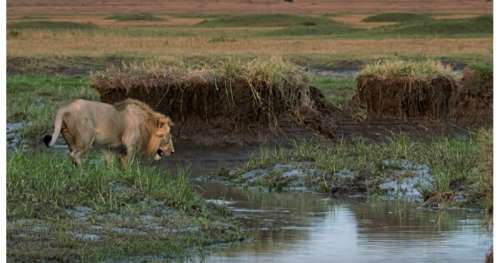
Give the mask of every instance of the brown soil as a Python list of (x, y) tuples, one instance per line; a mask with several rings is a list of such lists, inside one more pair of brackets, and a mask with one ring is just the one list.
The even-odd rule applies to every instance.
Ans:
[(397, 120), (428, 119), (432, 120), (447, 119), (449, 114), (449, 110), (448, 101), (453, 91), (457, 89), (457, 85), (453, 79), (445, 77), (436, 77), (432, 79), (387, 78), (383, 79), (375, 76), (360, 76), (358, 79), (357, 93), (353, 100), (353, 104), (365, 111), (368, 119), (376, 120), (379, 119), (390, 119)]
[(493, 120), (493, 76), (488, 76), (482, 77), (476, 72), (466, 67), (458, 88), (450, 99), (451, 116), (456, 123), (469, 127), (474, 126), (478, 126), (491, 125)]

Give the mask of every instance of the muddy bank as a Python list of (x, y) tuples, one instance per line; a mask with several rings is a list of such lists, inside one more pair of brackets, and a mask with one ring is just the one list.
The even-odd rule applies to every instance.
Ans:
[(493, 122), (493, 74), (492, 69), (488, 68), (483, 72), (477, 69), (471, 68), (466, 68), (463, 73), (458, 89), (453, 94), (449, 101), (451, 110), (450, 114), (454, 122), (469, 127), (491, 126)]
[(175, 123), (174, 134), (183, 139), (190, 139), (199, 144), (233, 144), (237, 142), (244, 144), (265, 142), (288, 135), (304, 134), (309, 130), (330, 138), (334, 137), (334, 114), (337, 110), (329, 104), (319, 90), (309, 85), (310, 81), (308, 74), (300, 68), (280, 59), (274, 58), (245, 61), (226, 61), (195, 69), (184, 66), (161, 65), (151, 66), (139, 66), (124, 68), (111, 68), (92, 76), (91, 85), (99, 94), (103, 102), (114, 103), (129, 98), (137, 99), (146, 103), (154, 109), (170, 116)]
[[(367, 74), (357, 77), (357, 89), (356, 93), (347, 109), (354, 115), (361, 115), (362, 119), (375, 121), (380, 120), (388, 120), (409, 122), (413, 121), (456, 125), (460, 127), (488, 127), (492, 126), (493, 108), (493, 78), (491, 66), (485, 66), (479, 70), (472, 67), (466, 68), (460, 78), (453, 76), (450, 70), (442, 74), (436, 73), (425, 76), (391, 76)], [(392, 65), (380, 65), (381, 70)], [(416, 69), (402, 69), (402, 71)], [(427, 66), (416, 64), (421, 67)]]
[(431, 175), (430, 168), (425, 165), (416, 164), (408, 160), (384, 160), (379, 164), (373, 164), (379, 166), (381, 175), (375, 177), (367, 172), (346, 168), (334, 173), (320, 168), (314, 162), (300, 161), (294, 161), (287, 163), (278, 163), (265, 167), (248, 170), (234, 169), (219, 172), (218, 177), (231, 183), (242, 187), (259, 188), (277, 191), (311, 191), (329, 193), (334, 197), (343, 198), (366, 198), (370, 196), (379, 196), (383, 199), (390, 200), (401, 200), (421, 202), (428, 198), (434, 187), (434, 179)]

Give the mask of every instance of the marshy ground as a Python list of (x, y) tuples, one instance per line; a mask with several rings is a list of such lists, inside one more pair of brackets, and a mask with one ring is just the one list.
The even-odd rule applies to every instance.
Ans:
[[(8, 3), (7, 116), (9, 125), (8, 180), (8, 254), (13, 261), (49, 260), (65, 261), (185, 259), (194, 256), (204, 258), (217, 244), (247, 240), (206, 260), (270, 259), (266, 257), (251, 258), (252, 251), (274, 251), (266, 255), (278, 256), (289, 247), (312, 248), (299, 241), (305, 236), (324, 237), (328, 229), (335, 233), (336, 224), (321, 224), (323, 217), (347, 223), (358, 222), (369, 238), (358, 241), (383, 240), (388, 250), (403, 228), (416, 225), (424, 229), (442, 229), (430, 234), (408, 239), (407, 243), (438, 242), (441, 234), (454, 244), (473, 247), (469, 260), (480, 260), (491, 243), (491, 236), (483, 233), (482, 216), (471, 217), (467, 212), (431, 211), (426, 209), (462, 208), (483, 210), (491, 207), (492, 128), (489, 120), (469, 125), (436, 121), (380, 120), (357, 108), (353, 100), (359, 89), (358, 75), (377, 60), (418, 61), (440, 61), (459, 75), (466, 67), (480, 73), (463, 85), (482, 87), (492, 79), (492, 25), (491, 2), (473, 2), (457, 5), (445, 0), (433, 5), (439, 11), (425, 10), (409, 1), (397, 6), (386, 3), (389, 14), (374, 10), (372, 5), (359, 4), (348, 14), (323, 12), (334, 5), (339, 13), (340, 3), (275, 3), (270, 6), (256, 1), (239, 5), (223, 1), (193, 4), (207, 12), (192, 15), (189, 3), (167, 3), (170, 13), (156, 12), (158, 3), (142, 6), (133, 14), (125, 1), (119, 9), (106, 6), (92, 2), (50, 3), (58, 8), (18, 1)], [(269, 140), (240, 140), (212, 134), (212, 142), (227, 139), (229, 144), (208, 143), (202, 135), (196, 144), (190, 134), (175, 138), (176, 154), (160, 164), (138, 159), (128, 171), (106, 166), (98, 152), (91, 153), (81, 168), (73, 168), (64, 153), (65, 149), (47, 150), (41, 148), (39, 138), (51, 130), (54, 111), (61, 105), (77, 98), (100, 100), (100, 94), (93, 88), (102, 73), (100, 81), (134, 82), (140, 74), (119, 78), (117, 74), (129, 74), (124, 65), (131, 64), (142, 74), (151, 73), (151, 65), (175, 66), (178, 78), (188, 78), (190, 70), (224, 71), (224, 76), (250, 76), (245, 80), (228, 77), (217, 83), (253, 83), (258, 92), (257, 79), (273, 84), (301, 86), (301, 92), (312, 86), (320, 91), (323, 105), (328, 105), (332, 125), (301, 127), (308, 121), (297, 122)], [(409, 203), (379, 203), (387, 199), (403, 201), (393, 184), (412, 184), (407, 192), (419, 195)], [(489, 100), (480, 89), (458, 91), (458, 98)], [(459, 118), (477, 118), (478, 105), (468, 103)], [(386, 221), (393, 235), (381, 238), (377, 226)], [(452, 246), (440, 247), (449, 260), (454, 251)], [(467, 240), (479, 236), (481, 245), (471, 245)], [(318, 250), (318, 257), (341, 256)], [(285, 82), (291, 76), (308, 76), (293, 82)], [(356, 258), (363, 262), (363, 255), (377, 255), (362, 252)], [(299, 8), (307, 11), (297, 16), (294, 11)], [(272, 14), (255, 14), (263, 8)], [(307, 191), (294, 196), (287, 191)], [(269, 104), (262, 104), (261, 111), (266, 112)], [(165, 103), (165, 110), (177, 109)], [(334, 131), (327, 137), (325, 130)], [(223, 15), (231, 10), (232, 16)], [(314, 241), (327, 239), (309, 238)]]

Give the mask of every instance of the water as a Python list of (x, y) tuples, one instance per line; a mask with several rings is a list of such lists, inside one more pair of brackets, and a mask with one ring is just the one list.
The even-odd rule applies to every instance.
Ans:
[(492, 234), (488, 232), (484, 224), (484, 215), (477, 211), (465, 211), (461, 210), (437, 212), (419, 209), (409, 203), (385, 202), (359, 202), (335, 200), (324, 195), (311, 193), (257, 193), (247, 192), (217, 184), (204, 184), (199, 189), (206, 198), (229, 201), (226, 204), (243, 224), (244, 230), (251, 234), (252, 238), (243, 242), (222, 247), (206, 257), (203, 261), (210, 262), (384, 262), (390, 261), (395, 262), (484, 262), (486, 253), (492, 244)]

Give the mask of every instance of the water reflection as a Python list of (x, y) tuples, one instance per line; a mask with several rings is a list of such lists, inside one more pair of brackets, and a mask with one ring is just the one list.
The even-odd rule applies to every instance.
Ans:
[(220, 186), (205, 186), (204, 197), (235, 201), (230, 206), (234, 213), (243, 223), (246, 230), (252, 233), (253, 240), (227, 246), (206, 258), (206, 262), (385, 262), (389, 261), (398, 262), (482, 262), (486, 252), (492, 243), (492, 235), (483, 228), (483, 217), (480, 213), (460, 211), (435, 212), (416, 209), (407, 203), (384, 202), (370, 203), (355, 203), (332, 200), (322, 195), (307, 193), (254, 193), (242, 192), (237, 189)]

